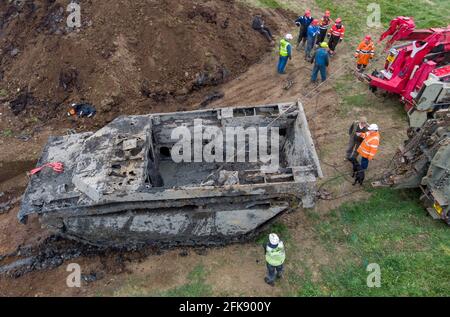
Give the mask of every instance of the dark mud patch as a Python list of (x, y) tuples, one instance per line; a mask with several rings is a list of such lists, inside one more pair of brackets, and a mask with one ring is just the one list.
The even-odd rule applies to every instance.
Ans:
[(24, 174), (32, 169), (36, 166), (37, 161), (33, 160), (29, 160), (31, 161), (20, 161), (4, 162), (0, 162), (0, 183), (2, 183), (13, 178), (22, 174)]

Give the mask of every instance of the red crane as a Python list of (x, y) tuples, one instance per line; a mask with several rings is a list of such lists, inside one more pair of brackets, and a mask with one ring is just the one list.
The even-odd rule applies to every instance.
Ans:
[[(434, 111), (436, 107), (441, 108), (450, 105), (450, 94), (449, 90), (450, 74), (450, 25), (445, 28), (435, 28), (416, 30), (413, 18), (400, 16), (391, 21), (389, 29), (380, 36), (379, 43), (391, 35), (386, 47), (388, 53), (384, 69), (380, 71), (375, 71), (366, 77), (370, 84), (372, 90), (380, 89), (400, 95), (408, 113), (418, 110), (428, 112)], [(440, 93), (432, 103), (428, 101), (424, 107), (420, 101), (429, 78), (441, 83), (442, 88)], [(426, 115), (422, 113), (418, 124), (426, 119)], [(407, 41), (398, 45), (392, 46), (396, 41)]]

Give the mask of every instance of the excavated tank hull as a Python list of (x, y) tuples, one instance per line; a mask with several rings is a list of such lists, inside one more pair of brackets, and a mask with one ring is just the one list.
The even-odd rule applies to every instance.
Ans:
[[(48, 168), (31, 178), (18, 217), (24, 223), (29, 215), (37, 214), (46, 227), (66, 237), (90, 244), (111, 247), (125, 247), (146, 244), (171, 244), (176, 245), (221, 244), (243, 240), (252, 236), (289, 208), (290, 202), (297, 200), (306, 208), (313, 207), (316, 193), (315, 182), (322, 173), (302, 106), (299, 102), (252, 107), (237, 107), (187, 112), (121, 117), (95, 133), (86, 133), (50, 138), (37, 165), (53, 162), (63, 162), (65, 169), (61, 175)], [(173, 154), (180, 140), (173, 137), (173, 130), (180, 127), (193, 134), (191, 153), (186, 147), (180, 152), (184, 160), (178, 163)], [(254, 149), (259, 149), (263, 141), (274, 141), (274, 134), (278, 135), (278, 146), (269, 143), (270, 154), (278, 153), (277, 165), (267, 165), (268, 159), (261, 155), (251, 158)], [(217, 160), (198, 159), (199, 147), (202, 154), (211, 143), (216, 145), (208, 148)], [(245, 134), (240, 140), (237, 132), (228, 145), (229, 127)], [(251, 134), (253, 128), (271, 130), (266, 139), (259, 137), (264, 133)], [(215, 129), (214, 137), (204, 138), (210, 127)], [(229, 144), (236, 144), (235, 152), (230, 154)], [(243, 152), (247, 160), (237, 160)], [(227, 137), (220, 140), (221, 133)]]

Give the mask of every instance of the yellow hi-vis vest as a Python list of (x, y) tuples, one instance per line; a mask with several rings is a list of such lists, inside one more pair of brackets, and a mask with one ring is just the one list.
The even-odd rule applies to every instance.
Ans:
[(284, 246), (283, 242), (280, 242), (277, 247), (273, 249), (268, 246), (266, 248), (266, 259), (267, 263), (273, 266), (279, 266), (283, 264), (284, 264), (285, 258), (286, 258)]
[(280, 42), (280, 56), (284, 56), (285, 57), (289, 55), (288, 52), (288, 45), (290, 45), (290, 44), (287, 40), (283, 39)]

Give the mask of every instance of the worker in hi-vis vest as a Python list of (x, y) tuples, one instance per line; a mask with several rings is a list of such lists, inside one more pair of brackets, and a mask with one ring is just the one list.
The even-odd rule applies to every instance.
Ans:
[(369, 161), (372, 161), (377, 153), (380, 143), (380, 137), (379, 128), (377, 124), (371, 124), (365, 133), (360, 133), (363, 140), (357, 151), (361, 158), (361, 163), (362, 170), (366, 171), (369, 165)]
[(273, 233), (269, 235), (269, 242), (264, 244), (265, 255), (267, 270), (267, 275), (265, 278), (265, 282), (270, 285), (274, 286), (275, 279), (282, 277), (284, 266), (285, 258), (286, 258), (284, 245), (283, 243), (276, 234)]
[(290, 42), (289, 41), (293, 39), (293, 38), (292, 34), (286, 34), (285, 38), (284, 38), (280, 41), (279, 52), (280, 58), (279, 56), (278, 69), (278, 73), (280, 74), (284, 74), (288, 59), (292, 59), (292, 46)]

